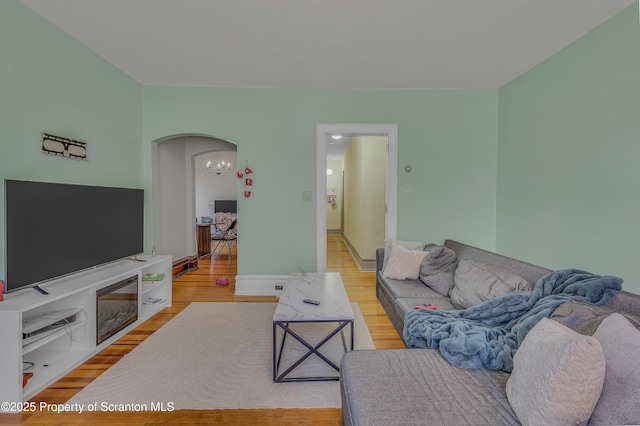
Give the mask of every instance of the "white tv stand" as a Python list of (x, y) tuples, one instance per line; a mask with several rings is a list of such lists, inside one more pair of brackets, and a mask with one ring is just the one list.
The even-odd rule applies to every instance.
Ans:
[[(140, 256), (144, 261), (123, 260), (64, 277), (41, 285), (49, 294), (45, 295), (30, 288), (4, 295), (4, 301), (0, 302), (0, 341), (3, 348), (0, 363), (0, 401), (19, 402), (28, 400), (123, 335), (165, 307), (172, 305), (172, 256)], [(97, 324), (96, 291), (134, 275), (138, 275), (138, 320), (100, 344), (96, 345)], [(23, 320), (40, 316), (46, 312), (78, 308), (82, 310), (71, 325), (59, 328), (43, 337), (25, 344), (23, 340)], [(143, 282), (142, 277), (147, 274), (165, 274), (161, 281)], [(23, 389), (23, 371), (34, 373)]]

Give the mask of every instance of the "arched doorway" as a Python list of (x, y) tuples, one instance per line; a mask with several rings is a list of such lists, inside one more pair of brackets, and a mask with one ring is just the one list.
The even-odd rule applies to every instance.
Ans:
[[(157, 154), (155, 159), (156, 169), (154, 187), (154, 192), (156, 196), (156, 206), (158, 214), (154, 228), (154, 238), (157, 252), (171, 255), (174, 260), (174, 268), (184, 264), (184, 269), (190, 269), (192, 264), (197, 262), (197, 247), (196, 224), (197, 216), (200, 211), (196, 206), (197, 180), (196, 158), (203, 154), (214, 152), (237, 152), (237, 145), (228, 141), (209, 136), (197, 135), (181, 135), (173, 137), (167, 137), (157, 141)], [(232, 164), (230, 173), (235, 174), (236, 164)]]

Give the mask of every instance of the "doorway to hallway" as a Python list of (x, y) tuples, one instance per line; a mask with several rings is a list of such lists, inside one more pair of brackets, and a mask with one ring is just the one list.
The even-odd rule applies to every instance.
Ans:
[(375, 271), (375, 257), (376, 249), (384, 245), (385, 231), (385, 207), (386, 155), (387, 137), (366, 135), (332, 135), (328, 138), (327, 175), (327, 199), (326, 203), (327, 221), (327, 235), (337, 235), (341, 237), (359, 268), (363, 271)]
[(369, 136), (380, 136), (386, 138), (385, 169), (385, 183), (384, 218), (384, 239), (395, 239), (397, 234), (397, 157), (398, 137), (397, 124), (318, 124), (316, 131), (316, 270), (322, 272), (327, 271), (327, 248), (326, 244), (327, 230), (327, 204), (328, 200), (327, 173), (327, 159), (328, 143), (332, 135)]

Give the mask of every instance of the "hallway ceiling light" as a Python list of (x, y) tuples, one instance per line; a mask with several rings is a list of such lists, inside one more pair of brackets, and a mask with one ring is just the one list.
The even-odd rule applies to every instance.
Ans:
[(331, 138), (335, 140), (338, 140), (342, 138), (342, 135), (337, 134), (335, 135), (331, 135)]

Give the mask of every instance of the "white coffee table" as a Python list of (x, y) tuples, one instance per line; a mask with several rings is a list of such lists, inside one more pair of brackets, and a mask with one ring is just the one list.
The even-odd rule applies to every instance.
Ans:
[[(326, 273), (298, 273), (289, 275), (273, 317), (273, 381), (278, 382), (339, 380), (339, 375), (312, 377), (287, 377), (292, 371), (309, 357), (314, 354), (334, 369), (339, 372), (339, 367), (318, 350), (335, 335), (340, 332), (345, 353), (354, 349), (354, 314), (339, 273), (333, 272)], [(317, 344), (312, 344), (290, 327), (294, 323), (335, 323), (335, 328), (331, 331)], [(281, 356), (288, 334), (306, 347), (307, 352), (280, 373), (280, 366)], [(304, 298), (319, 301), (319, 305), (308, 304), (303, 302)], [(348, 342), (344, 332), (345, 328), (350, 330)], [(284, 333), (278, 333), (279, 328)], [(278, 338), (282, 334), (282, 341)]]

